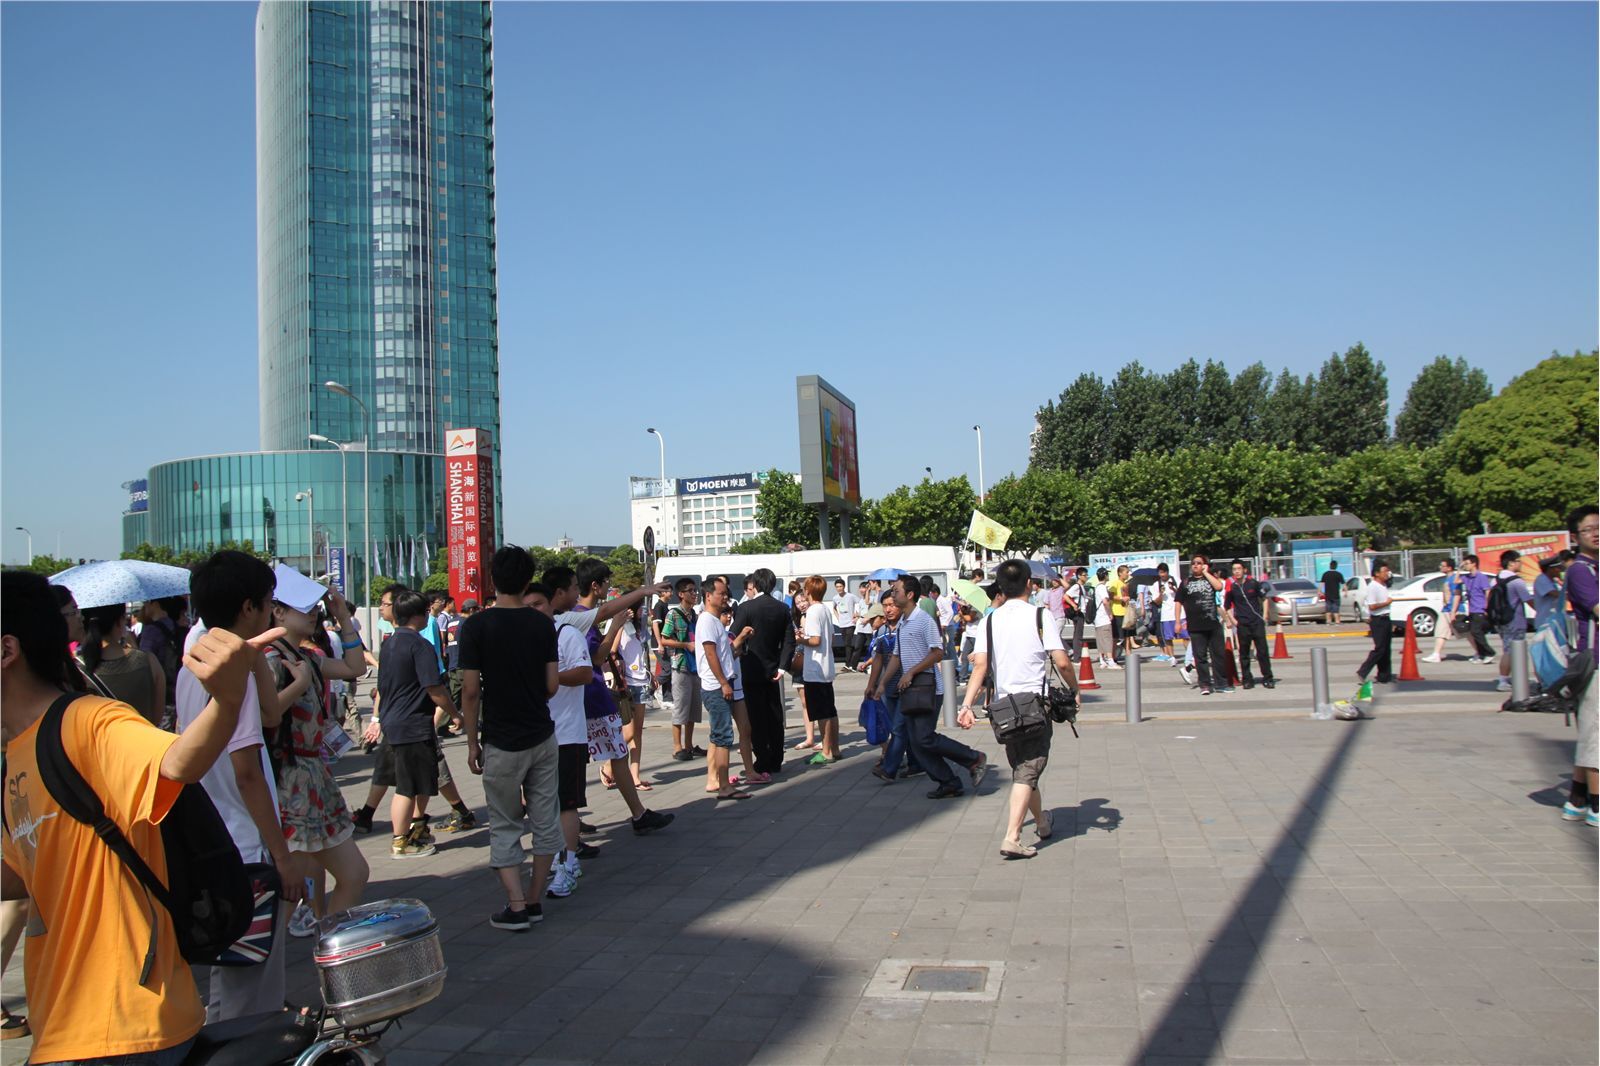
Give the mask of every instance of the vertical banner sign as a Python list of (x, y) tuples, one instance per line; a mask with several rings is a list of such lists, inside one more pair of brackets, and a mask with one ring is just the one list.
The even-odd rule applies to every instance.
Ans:
[(338, 591), (342, 597), (346, 595), (346, 572), (345, 549), (341, 547), (334, 547), (330, 545), (327, 550), (325, 571), (328, 577), (330, 586)]
[(480, 429), (450, 429), (446, 435), (445, 476), (445, 504), (450, 587), (450, 593), (458, 605), (471, 598), (485, 605), (493, 592), (487, 577), (487, 562), (493, 551), (494, 508), (492, 445), (488, 431)]

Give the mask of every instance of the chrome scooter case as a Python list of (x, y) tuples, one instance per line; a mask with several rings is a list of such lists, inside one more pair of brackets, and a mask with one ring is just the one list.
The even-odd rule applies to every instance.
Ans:
[(438, 997), (447, 975), (436, 921), (423, 902), (413, 899), (391, 899), (363, 905), (325, 917), (319, 924), (319, 937), (314, 955), (328, 1012), (343, 1028), (357, 1030), (397, 1018)]

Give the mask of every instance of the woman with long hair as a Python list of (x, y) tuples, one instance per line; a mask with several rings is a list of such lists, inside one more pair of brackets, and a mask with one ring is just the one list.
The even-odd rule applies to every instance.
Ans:
[[(312, 910), (317, 918), (358, 905), (368, 880), (369, 867), (353, 839), (353, 818), (323, 757), (323, 736), (330, 724), (337, 725), (337, 714), (328, 706), (328, 679), (349, 680), (364, 673), (365, 665), (344, 599), (331, 590), (327, 597), (340, 630), (345, 653), (337, 658), (316, 644), (320, 635), (326, 641), (315, 605), (306, 612), (276, 601), (272, 605), (274, 624), (287, 632), (266, 650), (267, 661), (276, 682), (282, 718), (273, 741), (280, 811), (288, 849), (307, 855), (320, 870)], [(325, 875), (332, 875), (336, 887), (326, 891)], [(315, 929), (300, 924), (294, 931), (307, 935)]]
[(817, 722), (821, 748), (806, 762), (810, 765), (823, 766), (832, 764), (838, 757), (838, 718), (834, 688), (835, 669), (833, 645), (834, 627), (831, 610), (825, 601), (828, 583), (820, 574), (806, 578), (805, 591), (809, 605), (805, 611), (801, 634), (797, 641), (803, 648), (802, 684), (805, 694), (808, 723)]
[(160, 663), (152, 656), (129, 646), (126, 604), (120, 603), (89, 608), (81, 612), (84, 636), (79, 645), (78, 655), (85, 674), (95, 682), (98, 688), (131, 707), (152, 724), (160, 725), (166, 705), (166, 678)]
[[(815, 726), (808, 713), (803, 682), (803, 665), (797, 669), (791, 664), (783, 664), (789, 671), (799, 702), (806, 733), (804, 741), (794, 746), (796, 750), (810, 750), (816, 747)], [(795, 630), (796, 658), (803, 663), (803, 649), (801, 645), (805, 615), (809, 602), (802, 587), (796, 582), (791, 582), (792, 602), (791, 608), (792, 622)]]

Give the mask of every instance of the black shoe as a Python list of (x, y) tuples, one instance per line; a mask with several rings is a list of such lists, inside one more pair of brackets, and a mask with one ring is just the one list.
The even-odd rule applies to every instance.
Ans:
[(373, 832), (372, 813), (363, 813), (359, 809), (352, 817), (354, 831), (363, 834), (369, 834)]
[(927, 798), (935, 800), (939, 799), (960, 797), (964, 795), (964, 789), (958, 784), (942, 785), (936, 789), (927, 793)]
[(492, 927), (513, 932), (526, 932), (534, 921), (542, 921), (542, 911), (539, 904), (519, 911), (514, 911), (508, 906), (492, 916), (489, 921)]
[(572, 852), (580, 859), (584, 859), (597, 858), (601, 853), (601, 849), (592, 845), (585, 843), (580, 843), (579, 847)]
[(1261, 682), (1263, 686), (1268, 689), (1275, 689), (1276, 685), (1275, 679), (1267, 678)]
[(478, 823), (473, 813), (469, 810), (464, 814), (454, 811), (437, 826), (441, 832), (452, 833), (468, 831), (478, 827)]
[(597, 832), (596, 827), (586, 822), (580, 820), (579, 829), (581, 834), (593, 834)]
[(1385, 684), (1391, 684), (1395, 682), (1395, 678), (1392, 676), (1380, 676), (1376, 679), (1378, 683)]
[[(671, 813), (659, 813), (648, 809), (639, 817), (631, 821), (632, 828), (636, 835), (645, 835), (668, 826), (675, 819), (675, 815)], [(579, 853), (581, 858), (581, 848)]]
[(673, 753), (672, 759), (676, 761), (690, 761), (695, 757), (689, 749), (679, 749)]
[(893, 775), (887, 772), (880, 767), (874, 766), (871, 771), (874, 776), (886, 783), (893, 783), (895, 779)]
[(1242, 688), (1247, 691), (1253, 689), (1255, 686), (1255, 681), (1248, 679), (1242, 681)]
[(705, 749), (698, 746), (694, 746), (690, 749), (694, 757), (702, 758), (706, 757), (707, 753)]

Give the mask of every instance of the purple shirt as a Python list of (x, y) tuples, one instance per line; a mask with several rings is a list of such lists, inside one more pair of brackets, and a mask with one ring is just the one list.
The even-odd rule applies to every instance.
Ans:
[(1576, 649), (1587, 650), (1591, 648), (1597, 598), (1600, 598), (1600, 582), (1597, 578), (1596, 562), (1579, 553), (1567, 568), (1565, 579), (1567, 597), (1573, 608), (1577, 626)]
[(1486, 601), (1488, 593), (1495, 583), (1493, 578), (1481, 570), (1463, 577), (1461, 583), (1469, 614), (1486, 614)]

